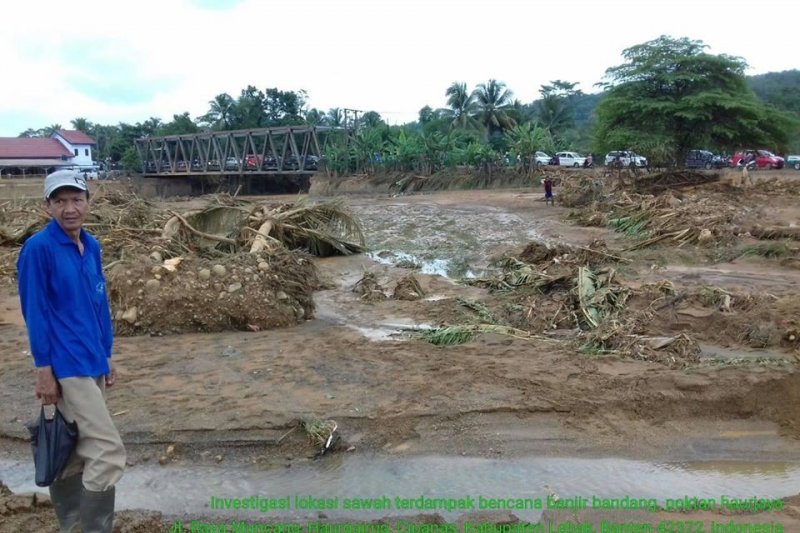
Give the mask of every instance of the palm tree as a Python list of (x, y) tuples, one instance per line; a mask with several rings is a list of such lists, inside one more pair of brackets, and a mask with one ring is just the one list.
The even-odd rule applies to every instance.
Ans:
[(479, 84), (475, 89), (472, 94), (476, 101), (477, 111), (475, 118), (486, 127), (490, 139), (515, 125), (515, 121), (506, 113), (506, 109), (512, 104), (513, 93), (507, 89), (505, 83), (490, 79), (487, 83)]
[(335, 127), (340, 127), (344, 126), (344, 113), (341, 108), (336, 107), (330, 109), (326, 117), (326, 122), (328, 126)]
[(76, 130), (89, 134), (93, 128), (93, 124), (85, 118), (79, 117), (70, 121), (72, 127)]
[(208, 125), (214, 130), (226, 130), (231, 129), (233, 121), (236, 102), (233, 97), (226, 93), (221, 93), (214, 97), (209, 103), (209, 111), (204, 115), (196, 119), (200, 122)]
[(452, 117), (451, 128), (463, 128), (474, 127), (479, 123), (472, 116), (476, 110), (475, 100), (475, 96), (467, 91), (467, 87), (465, 82), (453, 82), (446, 91), (448, 110)]
[(317, 108), (312, 108), (305, 113), (305, 122), (310, 125), (318, 126), (323, 124), (325, 121), (325, 113)]
[(46, 127), (42, 129), (42, 136), (45, 137), (50, 137), (55, 132), (63, 129), (61, 125), (59, 124), (53, 124), (51, 125)]

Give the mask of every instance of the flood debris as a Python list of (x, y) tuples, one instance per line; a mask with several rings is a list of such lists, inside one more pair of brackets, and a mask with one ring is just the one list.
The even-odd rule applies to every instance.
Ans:
[[(312, 292), (321, 286), (311, 256), (347, 255), (365, 251), (365, 241), (360, 222), (342, 200), (314, 203), (305, 201), (277, 204), (247, 201), (224, 194), (211, 196), (203, 207), (183, 212), (161, 208), (140, 198), (130, 191), (108, 191), (102, 189), (92, 197), (92, 208), (84, 226), (99, 239), (103, 248), (109, 296), (116, 333), (121, 335), (224, 331), (229, 330), (257, 331), (294, 324), (314, 316)], [(4, 203), (5, 210), (0, 210), (0, 272), (8, 282), (13, 281), (15, 256), (26, 239), (50, 220), (39, 201)]]
[(352, 291), (360, 296), (361, 300), (368, 302), (373, 302), (385, 300), (387, 299), (386, 288), (382, 286), (378, 283), (376, 273), (365, 271), (362, 277), (353, 286)]
[(392, 294), (392, 298), (398, 300), (414, 301), (423, 298), (426, 294), (416, 277), (412, 273), (401, 278), (396, 284)]

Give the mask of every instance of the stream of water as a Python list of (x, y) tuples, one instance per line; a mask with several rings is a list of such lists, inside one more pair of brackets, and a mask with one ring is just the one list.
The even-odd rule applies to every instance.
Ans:
[[(704, 461), (660, 463), (614, 458), (562, 458), (540, 457), (505, 459), (430, 456), (418, 457), (391, 457), (339, 454), (285, 468), (231, 467), (141, 465), (129, 468), (118, 486), (118, 509), (149, 509), (171, 514), (202, 516), (242, 516), (243, 511), (211, 510), (209, 506), (210, 498), (291, 498), (291, 511), (271, 511), (268, 517), (254, 510), (253, 519), (277, 518), (317, 519), (319, 510), (295, 509), (295, 497), (339, 498), (338, 509), (324, 510), (330, 519), (369, 519), (392, 515), (416, 514), (420, 511), (360, 511), (342, 510), (344, 498), (416, 498), (423, 496), (430, 498), (547, 498), (548, 494), (557, 494), (562, 498), (586, 497), (619, 498), (626, 496), (657, 499), (662, 505), (666, 498), (701, 497), (719, 500), (721, 496), (744, 498), (779, 498), (800, 493), (800, 462)], [(14, 492), (47, 491), (34, 485), (32, 463), (1, 460), (0, 477)], [(514, 512), (526, 520), (537, 520), (541, 511)], [(460, 513), (454, 513), (440, 513), (449, 519)]]

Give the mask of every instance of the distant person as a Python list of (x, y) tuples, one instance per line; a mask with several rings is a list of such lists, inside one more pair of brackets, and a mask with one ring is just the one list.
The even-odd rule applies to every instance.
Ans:
[(116, 382), (116, 374), (111, 362), (113, 332), (99, 242), (82, 227), (89, 210), (89, 191), (81, 172), (74, 170), (59, 170), (45, 177), (44, 198), (51, 221), (24, 243), (17, 261), (19, 298), (29, 337), (30, 349), (36, 369), (35, 394), (43, 405), (55, 404), (68, 422), (77, 422), (79, 436), (76, 449), (60, 477), (50, 485), (50, 498), (62, 532), (71, 532), (78, 524), (84, 533), (112, 533), (116, 484), (123, 474), (126, 459), (124, 446), (106, 405), (105, 390)]
[(543, 182), (545, 193), (545, 200), (546, 204), (554, 205), (553, 186), (553, 181), (550, 177), (546, 177)]
[(584, 168), (592, 168), (593, 166), (593, 156), (590, 152), (590, 154), (588, 154), (584, 161)]

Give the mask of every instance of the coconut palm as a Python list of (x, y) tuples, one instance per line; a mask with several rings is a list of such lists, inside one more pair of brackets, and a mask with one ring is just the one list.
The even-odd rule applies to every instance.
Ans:
[(505, 83), (490, 78), (487, 83), (478, 84), (472, 94), (476, 102), (477, 111), (475, 118), (486, 127), (489, 139), (514, 126), (516, 122), (505, 112), (513, 102), (513, 92), (506, 88)]
[(198, 121), (205, 124), (218, 131), (231, 129), (234, 118), (235, 107), (236, 103), (232, 96), (226, 93), (222, 93), (214, 97), (209, 103), (209, 110), (205, 115), (198, 117)]
[(335, 127), (340, 127), (344, 126), (344, 118), (345, 120), (343, 109), (336, 107), (330, 109), (326, 117), (326, 122), (328, 126)]
[(446, 91), (447, 103), (449, 107), (448, 114), (452, 117), (451, 124), (451, 128), (464, 128), (473, 127), (478, 125), (477, 121), (472, 116), (476, 110), (474, 93), (469, 93), (465, 82), (453, 82)]
[(74, 129), (89, 134), (92, 130), (94, 126), (92, 123), (85, 118), (79, 117), (69, 121)]

